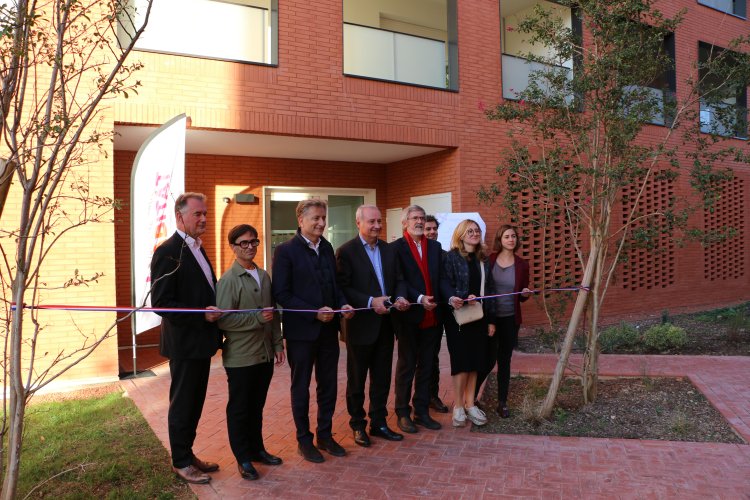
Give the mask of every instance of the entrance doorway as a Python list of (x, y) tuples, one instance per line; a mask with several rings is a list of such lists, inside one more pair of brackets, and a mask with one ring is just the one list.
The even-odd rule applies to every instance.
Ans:
[(266, 237), (264, 243), (264, 249), (265, 269), (271, 269), (272, 259), (276, 246), (288, 240), (296, 234), (297, 227), (296, 208), (299, 201), (312, 198), (324, 200), (328, 203), (327, 226), (324, 236), (332, 245), (335, 251), (342, 244), (356, 236), (357, 232), (355, 218), (356, 208), (363, 204), (375, 204), (375, 190), (359, 189), (318, 188), (274, 187), (264, 187), (264, 233)]

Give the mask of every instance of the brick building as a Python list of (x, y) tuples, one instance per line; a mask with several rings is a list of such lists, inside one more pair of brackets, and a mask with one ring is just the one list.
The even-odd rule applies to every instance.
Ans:
[[(231, 264), (232, 254), (225, 242), (226, 231), (239, 222), (249, 222), (259, 229), (263, 247), (259, 262), (268, 268), (274, 245), (288, 238), (296, 228), (292, 210), (298, 200), (311, 194), (329, 200), (329, 239), (337, 245), (355, 235), (354, 210), (361, 202), (376, 203), (384, 212), (389, 238), (399, 233), (399, 209), (416, 202), (435, 212), (481, 212), (491, 236), (499, 225), (498, 208), (478, 204), (478, 186), (497, 180), (495, 170), (508, 140), (501, 124), (486, 120), (483, 110), (523, 83), (529, 67), (515, 55), (524, 48), (503, 29), (536, 3), (559, 8), (542, 0), (290, 0), (158, 0), (140, 50), (132, 56), (145, 64), (136, 77), (144, 83), (137, 94), (115, 102), (111, 115), (117, 136), (111, 162), (102, 164), (103, 176), (112, 178), (115, 197), (128, 201), (131, 170), (137, 150), (150, 131), (183, 112), (192, 120), (187, 133), (185, 189), (208, 194), (209, 226), (203, 240), (219, 275)], [(604, 315), (644, 314), (686, 307), (712, 306), (750, 299), (748, 236), (750, 169), (734, 165), (735, 177), (714, 214), (704, 224), (725, 223), (742, 229), (730, 243), (707, 251), (697, 244), (673, 249), (657, 261), (644, 254), (633, 256), (608, 296)], [(673, 39), (677, 93), (699, 55), (701, 42), (727, 47), (730, 40), (749, 32), (745, 0), (665, 0), (657, 4), (668, 16), (686, 8), (685, 20)], [(130, 223), (127, 210), (122, 210), (109, 240), (115, 269), (98, 302), (130, 304)], [(77, 372), (109, 376), (117, 374), (117, 348), (111, 344), (98, 353), (93, 364)], [(521, 252), (532, 263), (532, 280), (545, 272), (532, 235)], [(124, 323), (119, 332), (120, 358), (129, 360), (130, 330)], [(651, 194), (652, 199), (688, 191), (686, 178), (675, 186)], [(541, 311), (532, 304), (525, 315), (528, 324), (544, 322)], [(139, 344), (157, 344), (157, 332), (140, 335)], [(235, 194), (254, 194), (253, 202), (236, 202)], [(737, 107), (746, 106), (745, 96), (738, 96)]]

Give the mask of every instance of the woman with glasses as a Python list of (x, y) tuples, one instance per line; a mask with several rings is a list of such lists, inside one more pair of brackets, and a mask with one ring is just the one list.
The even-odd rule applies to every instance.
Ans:
[(474, 403), (477, 372), (486, 370), (489, 337), (495, 334), (494, 316), (489, 309), (491, 302), (480, 302), (473, 299), (482, 295), (482, 289), (487, 293), (493, 286), (488, 264), (483, 247), (481, 230), (475, 221), (467, 219), (458, 224), (451, 238), (451, 249), (444, 258), (447, 289), (443, 290), (443, 296), (450, 297), (449, 304), (455, 311), (467, 307), (484, 309), (483, 318), (459, 325), (452, 314), (446, 315), (444, 322), (450, 358), (451, 372), (455, 396), (452, 422), (455, 427), (465, 426), (467, 418), (476, 425), (480, 426), (487, 423), (487, 416)]
[(262, 429), (263, 410), (275, 365), (282, 365), (285, 359), (278, 312), (274, 312), (270, 276), (253, 262), (260, 242), (256, 228), (243, 223), (235, 227), (228, 233), (228, 242), (237, 259), (218, 282), (216, 291), (218, 307), (223, 310), (230, 309), (253, 310), (248, 312), (225, 313), (218, 322), (225, 337), (222, 349), (223, 364), (228, 378), (229, 398), (226, 410), (229, 439), (241, 476), (249, 480), (259, 479), (258, 473), (251, 462), (259, 462), (269, 465), (278, 465), (282, 463), (281, 459), (267, 452), (263, 444)]

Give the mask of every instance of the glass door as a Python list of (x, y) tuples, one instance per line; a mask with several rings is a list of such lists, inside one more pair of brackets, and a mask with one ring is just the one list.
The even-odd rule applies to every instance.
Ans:
[(324, 200), (328, 202), (327, 227), (324, 236), (332, 245), (335, 251), (340, 245), (353, 238), (358, 233), (355, 220), (356, 209), (363, 204), (375, 204), (375, 190), (322, 188), (266, 187), (264, 191), (265, 226), (264, 231), (265, 268), (270, 269), (273, 255), (275, 248), (295, 235), (298, 226), (296, 216), (296, 207), (299, 201), (312, 198)]

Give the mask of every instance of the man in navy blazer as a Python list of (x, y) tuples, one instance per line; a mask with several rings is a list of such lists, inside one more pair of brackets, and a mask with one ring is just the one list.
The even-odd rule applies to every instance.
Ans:
[[(332, 246), (322, 235), (326, 227), (327, 205), (324, 200), (310, 199), (299, 202), (296, 211), (299, 226), (296, 236), (276, 247), (272, 268), (272, 288), (275, 301), (284, 309), (303, 310), (308, 312), (282, 311), (283, 334), (286, 341), (287, 357), (291, 371), (291, 401), (299, 452), (306, 460), (317, 463), (325, 461), (319, 449), (336, 456), (344, 456), (347, 452), (332, 438), (332, 420), (337, 394), (337, 372), (340, 349), (338, 344), (339, 314), (332, 311), (351, 309), (336, 283), (336, 264)], [(309, 421), (309, 388), (314, 367), (315, 371), (318, 412), (317, 417), (317, 449), (314, 444)], [(343, 317), (351, 317), (352, 313), (343, 313)]]
[(369, 400), (370, 435), (393, 441), (400, 441), (404, 436), (389, 429), (386, 422), (387, 412), (386, 405), (391, 385), (394, 333), (390, 313), (391, 301), (397, 310), (405, 310), (409, 308), (394, 252), (379, 236), (382, 229), (382, 218), (380, 210), (376, 206), (364, 205), (357, 209), (355, 217), (359, 234), (339, 248), (336, 255), (338, 283), (347, 299), (356, 308), (373, 308), (365, 311), (360, 311), (351, 319), (347, 320), (347, 377), (346, 400), (355, 443), (364, 447), (370, 446), (370, 439), (365, 429), (367, 423), (364, 407), (366, 377), (370, 373)]
[(205, 473), (218, 470), (218, 464), (200, 460), (193, 453), (192, 449), (207, 390), (211, 359), (221, 344), (221, 335), (216, 323), (221, 314), (209, 311), (216, 308), (215, 287), (216, 279), (213, 269), (201, 244), (200, 236), (206, 231), (206, 196), (199, 193), (185, 193), (176, 198), (175, 209), (177, 232), (155, 249), (151, 264), (152, 303), (155, 308), (174, 308), (207, 309), (205, 313), (160, 312), (161, 320), (160, 353), (169, 359), (171, 380), (168, 428), (173, 469), (180, 478), (192, 483), (208, 483), (211, 477)]
[[(416, 433), (418, 425), (434, 430), (440, 429), (441, 425), (429, 415), (430, 390), (430, 379), (434, 361), (434, 355), (442, 335), (441, 308), (436, 307), (440, 300), (441, 280), (445, 280), (442, 268), (443, 253), (440, 244), (436, 241), (426, 238), (424, 234), (425, 212), (420, 206), (413, 205), (403, 209), (401, 219), (405, 234), (391, 244), (395, 250), (406, 287), (407, 301), (422, 305), (410, 307), (408, 311), (396, 314), (396, 333), (398, 340), (398, 357), (395, 380), (395, 410), (398, 417), (398, 426), (403, 432)], [(411, 402), (414, 409), (414, 420), (411, 419)]]

